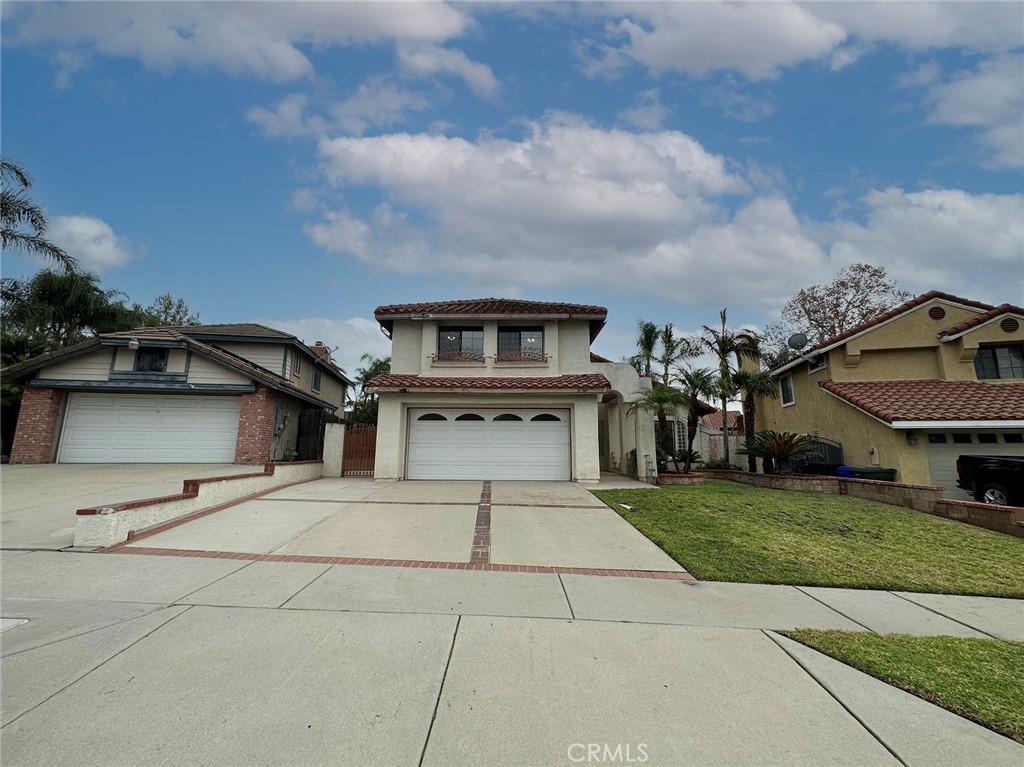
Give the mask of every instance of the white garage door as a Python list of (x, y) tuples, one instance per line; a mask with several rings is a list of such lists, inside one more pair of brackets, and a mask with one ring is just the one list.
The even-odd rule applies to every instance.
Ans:
[(1024, 432), (934, 432), (926, 434), (929, 467), (933, 484), (946, 488), (946, 498), (965, 500), (971, 499), (967, 493), (956, 486), (957, 478), (956, 461), (959, 455), (1024, 456)]
[(569, 410), (557, 409), (471, 410), (413, 409), (410, 415), (407, 479), (419, 479), (570, 480)]
[(70, 463), (230, 463), (234, 461), (241, 398), (232, 396), (214, 397), (183, 395), (151, 395), (72, 393), (65, 418), (58, 461)]

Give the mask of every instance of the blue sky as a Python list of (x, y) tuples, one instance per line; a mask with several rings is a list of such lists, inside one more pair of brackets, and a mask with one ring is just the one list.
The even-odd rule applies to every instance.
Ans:
[[(24, 164), (37, 180), (33, 193), (50, 215), (53, 237), (114, 286), (145, 304), (164, 291), (184, 297), (206, 322), (261, 321), (340, 348), (335, 357), (351, 370), (363, 352), (387, 353), (371, 314), (378, 304), (493, 295), (608, 305), (609, 326), (593, 347), (613, 359), (628, 354), (638, 317), (695, 331), (727, 305), (733, 323), (764, 326), (789, 296), (857, 260), (883, 265), (911, 292), (941, 289), (990, 302), (1024, 301), (1024, 5), (1017, 3), (500, 4), (384, 3), (78, 3), (3, 4), (2, 123), (4, 153)], [(7, 255), (4, 275), (29, 275), (38, 265)]]

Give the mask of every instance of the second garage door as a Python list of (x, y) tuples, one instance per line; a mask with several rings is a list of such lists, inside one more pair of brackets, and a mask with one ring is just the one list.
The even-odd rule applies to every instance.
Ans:
[(412, 409), (410, 415), (407, 479), (569, 480), (571, 476), (569, 425), (569, 411), (560, 409), (468, 410), (436, 409)]
[(933, 432), (926, 435), (928, 441), (927, 452), (932, 484), (946, 488), (945, 497), (958, 500), (973, 500), (965, 491), (957, 487), (956, 459), (961, 455), (1024, 456), (1024, 432), (963, 432)]
[(69, 400), (59, 453), (59, 461), (70, 463), (230, 463), (234, 461), (241, 399), (236, 396), (215, 397), (186, 395), (157, 395), (72, 393)]

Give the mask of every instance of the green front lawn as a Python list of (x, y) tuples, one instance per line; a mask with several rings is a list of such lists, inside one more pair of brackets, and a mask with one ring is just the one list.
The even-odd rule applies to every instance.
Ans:
[(879, 589), (1024, 598), (1024, 540), (890, 505), (843, 496), (777, 491), (725, 481), (712, 481), (700, 487), (599, 491), (595, 494), (693, 574), (703, 580)]
[(926, 637), (801, 629), (782, 633), (864, 672), (1016, 740), (1024, 743), (1024, 643), (990, 639), (959, 638), (944, 636)]

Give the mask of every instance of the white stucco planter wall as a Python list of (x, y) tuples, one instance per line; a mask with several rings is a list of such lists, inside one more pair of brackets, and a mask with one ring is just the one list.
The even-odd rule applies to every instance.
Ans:
[(266, 464), (263, 472), (258, 473), (197, 480), (185, 480), (181, 495), (126, 502), (104, 507), (82, 509), (77, 512), (74, 545), (78, 547), (106, 547), (125, 542), (131, 532), (137, 532), (178, 518), (286, 485), (307, 481), (321, 477), (324, 465), (319, 461)]

